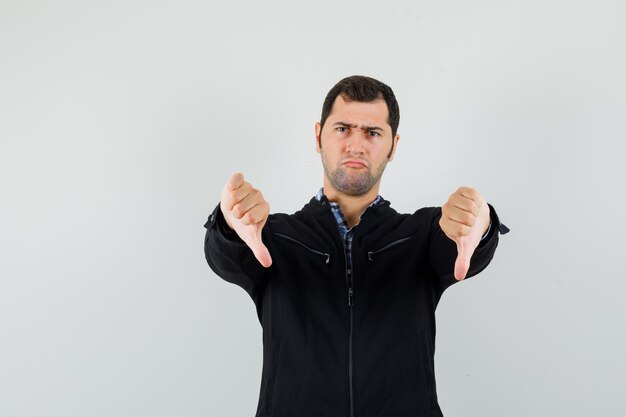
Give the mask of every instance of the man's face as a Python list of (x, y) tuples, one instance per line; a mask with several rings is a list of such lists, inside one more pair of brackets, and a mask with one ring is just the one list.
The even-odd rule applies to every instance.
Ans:
[(331, 112), (325, 122), (323, 130), (318, 122), (315, 127), (317, 151), (321, 156), (325, 174), (331, 185), (338, 191), (353, 196), (357, 196), (365, 194), (378, 184), (387, 163), (393, 159), (399, 135), (392, 139), (391, 127), (388, 123), (388, 110), (383, 98), (370, 102), (347, 101), (339, 94), (334, 103)]

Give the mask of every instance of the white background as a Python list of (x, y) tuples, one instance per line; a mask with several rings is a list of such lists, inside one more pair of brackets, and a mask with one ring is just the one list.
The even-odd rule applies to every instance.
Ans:
[(206, 263), (202, 248), (205, 222), (231, 172), (239, 170), (266, 195), (273, 212), (294, 212), (310, 199), (322, 184), (322, 167), (314, 146), (313, 128), (328, 90), (345, 75), (362, 74), (379, 79), (393, 87), (401, 108), (400, 141), (395, 160), (388, 165), (380, 192), (400, 213), (440, 204), (460, 185), (474, 186), (492, 203), (511, 232), (502, 236), (493, 262), (482, 274), (447, 290), (439, 306), (436, 365), (439, 399), (446, 417), (625, 416), (626, 324), (624, 301), (624, 140), (626, 136), (626, 7), (622, 1), (491, 1), (313, 2), (109, 1), (105, 2), (0, 0), (0, 415), (8, 417), (253, 416), (257, 406), (262, 362), (261, 330), (252, 301), (242, 289), (215, 276)]

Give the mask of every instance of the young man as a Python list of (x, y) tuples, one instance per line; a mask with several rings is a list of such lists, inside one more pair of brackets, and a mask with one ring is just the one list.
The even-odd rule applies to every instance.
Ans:
[(240, 172), (232, 175), (223, 188), (221, 200), (206, 223), (205, 254), (210, 268), (225, 280), (243, 287), (254, 301), (263, 331), (263, 366), (257, 417), (410, 417), (442, 416), (437, 399), (434, 371), (435, 309), (444, 290), (455, 282), (479, 273), (490, 263), (498, 242), (498, 234), (508, 232), (491, 205), (474, 189), (461, 186), (442, 207), (425, 207), (412, 214), (399, 214), (378, 193), (385, 165), (392, 160), (398, 145), (399, 108), (393, 92), (387, 85), (366, 76), (351, 76), (340, 81), (327, 93), (320, 122), (315, 125), (315, 139), (324, 169), (323, 188), (296, 214), (269, 214), (269, 205)]

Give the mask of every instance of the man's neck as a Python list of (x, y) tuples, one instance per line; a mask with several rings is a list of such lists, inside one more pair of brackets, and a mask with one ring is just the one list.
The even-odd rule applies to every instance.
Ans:
[(368, 193), (357, 196), (348, 195), (333, 188), (325, 177), (324, 186), (324, 195), (327, 197), (329, 201), (339, 204), (342, 212), (348, 223), (348, 227), (350, 228), (359, 223), (362, 212), (377, 198), (379, 190), (380, 183), (377, 183)]

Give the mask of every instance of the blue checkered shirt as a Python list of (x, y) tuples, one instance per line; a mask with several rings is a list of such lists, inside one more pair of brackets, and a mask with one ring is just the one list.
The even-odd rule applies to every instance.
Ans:
[[(338, 225), (339, 230), (343, 240), (348, 270), (348, 274), (350, 274), (352, 262), (351, 257), (351, 245), (355, 229), (358, 225), (353, 226), (352, 228), (348, 228), (348, 223), (339, 205), (335, 202), (329, 202), (332, 212)], [(376, 199), (368, 206), (363, 211), (360, 216), (360, 220), (366, 215), (368, 210), (375, 205), (381, 200), (381, 196), (379, 194)], [(324, 195), (322, 186), (315, 197), (319, 202)]]

